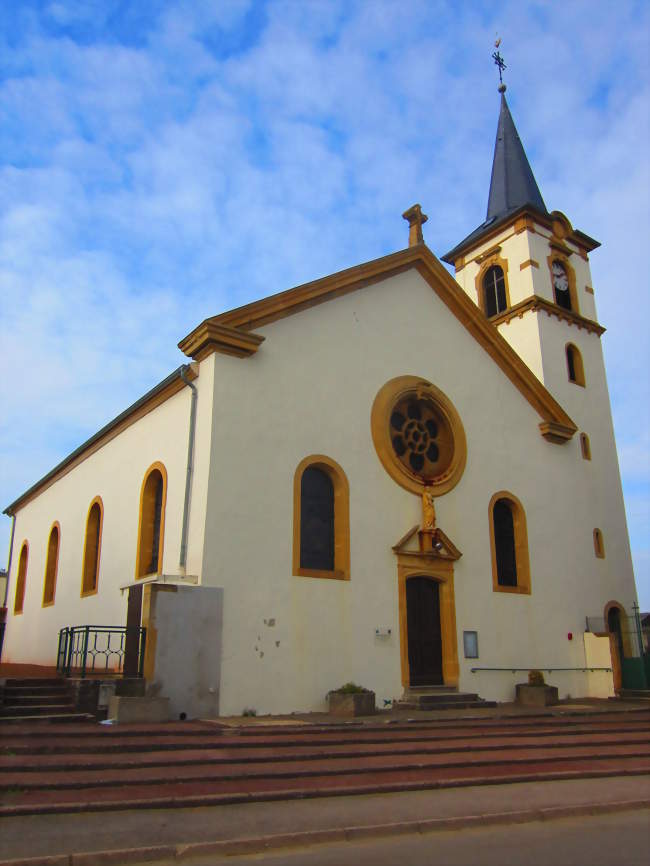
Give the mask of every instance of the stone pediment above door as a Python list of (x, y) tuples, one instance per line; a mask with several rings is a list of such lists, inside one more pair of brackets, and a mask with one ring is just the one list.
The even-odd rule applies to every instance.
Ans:
[(436, 527), (431, 530), (423, 530), (417, 525), (409, 530), (392, 548), (393, 552), (400, 558), (424, 558), (430, 560), (437, 560), (456, 561), (463, 555), (445, 533), (442, 529)]

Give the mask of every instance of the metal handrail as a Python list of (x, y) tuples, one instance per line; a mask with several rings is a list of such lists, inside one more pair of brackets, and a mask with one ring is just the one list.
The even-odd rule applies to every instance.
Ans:
[(135, 626), (109, 626), (83, 625), (60, 629), (57, 653), (57, 672), (65, 676), (70, 676), (72, 672), (84, 678), (88, 672), (102, 671), (108, 673), (122, 675), (127, 647), (127, 638), (137, 638), (134, 642), (138, 653), (136, 676), (143, 677), (144, 653), (146, 642), (146, 628)]
[(531, 667), (471, 667), (471, 673), (482, 671), (487, 672), (509, 672), (513, 673), (520, 672), (527, 672), (533, 670), (545, 671), (550, 673), (557, 672), (592, 672), (601, 671), (612, 672), (612, 667), (540, 667), (535, 666)]

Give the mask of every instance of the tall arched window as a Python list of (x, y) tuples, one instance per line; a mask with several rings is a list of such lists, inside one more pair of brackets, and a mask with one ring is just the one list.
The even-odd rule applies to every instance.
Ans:
[(147, 471), (141, 488), (138, 545), (136, 560), (136, 578), (140, 578), (150, 574), (160, 574), (162, 570), (162, 563), (164, 532), (164, 523), (167, 481), (167, 473), (163, 463), (156, 462)]
[(334, 487), (329, 474), (322, 469), (311, 465), (303, 473), (301, 481), (301, 515), (300, 568), (332, 571), (334, 567)]
[(349, 579), (349, 489), (347, 479), (341, 467), (331, 459), (321, 455), (313, 455), (300, 462), (294, 477), (294, 525), (293, 570), (295, 575), (343, 579)]
[(581, 386), (585, 387), (585, 379), (583, 362), (581, 354), (576, 346), (570, 343), (565, 346), (566, 352), (567, 371), (569, 381)]
[(504, 311), (507, 307), (507, 302), (505, 280), (503, 269), (499, 265), (494, 265), (488, 269), (483, 278), (483, 291), (484, 307), (486, 315), (490, 317)]
[(492, 559), (493, 581), (493, 590), (500, 591), (530, 594), (530, 576), (526, 518), (522, 503), (511, 493), (503, 491), (492, 496), (489, 507), (490, 536)]
[(15, 596), (14, 605), (14, 614), (21, 614), (23, 611), (26, 586), (26, 581), (28, 561), (28, 542), (24, 540), (20, 553), (18, 567)]
[(56, 521), (51, 529), (48, 541), (42, 605), (46, 606), (54, 604), (58, 564), (60, 537), (60, 529), (59, 525)]
[(98, 582), (103, 514), (103, 505), (100, 497), (97, 497), (91, 504), (88, 512), (84, 546), (81, 596), (97, 593)]

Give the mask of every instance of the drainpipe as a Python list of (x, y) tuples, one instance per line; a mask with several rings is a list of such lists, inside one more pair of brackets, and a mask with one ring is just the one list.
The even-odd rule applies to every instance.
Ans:
[(12, 525), (9, 545), (8, 560), (5, 576), (5, 582), (4, 597), (0, 614), (0, 660), (2, 656), (2, 651), (6, 626), (7, 607), (9, 584), (9, 574), (11, 566), (15, 527), (16, 516), (12, 513)]
[(6, 576), (4, 596), (2, 607), (6, 609), (7, 605), (9, 584), (9, 574), (11, 566), (15, 527), (16, 514), (12, 514), (12, 523), (8, 555), (8, 561), (6, 571)]
[(196, 418), (196, 409), (198, 394), (196, 387), (186, 376), (190, 365), (186, 365), (181, 368), (180, 374), (182, 381), (192, 390), (191, 401), (188, 449), (185, 492), (182, 525), (179, 567), (181, 574), (185, 572), (187, 556), (187, 542), (191, 488), (193, 469), (193, 460)]

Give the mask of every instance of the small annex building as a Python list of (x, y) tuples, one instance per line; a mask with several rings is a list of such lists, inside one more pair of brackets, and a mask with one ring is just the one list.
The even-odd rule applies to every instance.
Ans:
[(455, 268), (455, 280), (422, 240), (425, 217), (418, 204), (408, 210), (408, 248), (204, 320), (178, 344), (189, 360), (64, 460), (5, 510), (15, 520), (8, 580), (8, 615), (2, 661), (55, 666), (60, 630), (75, 626), (146, 626), (143, 672), (150, 694), (167, 694), (176, 716), (323, 710), (327, 692), (351, 680), (375, 691), (379, 704), (416, 685), (442, 685), (507, 701), (529, 668), (551, 669), (561, 695), (606, 695), (622, 685), (625, 656), (632, 654), (621, 624), (630, 614), (636, 595), (596, 308), (588, 256), (600, 244), (544, 205), (502, 90), (487, 219), (441, 259)]

